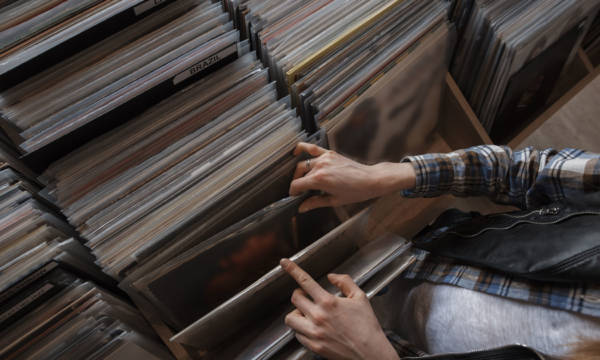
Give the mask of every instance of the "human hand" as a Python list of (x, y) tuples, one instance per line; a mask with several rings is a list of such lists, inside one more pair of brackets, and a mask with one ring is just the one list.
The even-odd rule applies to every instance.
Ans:
[(290, 196), (296, 196), (310, 190), (320, 191), (326, 194), (311, 197), (302, 203), (298, 211), (305, 212), (319, 207), (338, 206), (369, 200), (399, 190), (414, 188), (416, 180), (415, 172), (411, 164), (405, 163), (382, 163), (370, 166), (358, 163), (333, 151), (327, 150), (313, 144), (299, 143), (294, 152), (296, 156), (304, 152), (314, 157), (309, 160), (298, 162), (290, 188)]
[(331, 283), (340, 289), (346, 298), (334, 296), (325, 290), (302, 269), (292, 261), (283, 258), (280, 264), (287, 273), (294, 278), (301, 288), (294, 291), (291, 300), (296, 309), (287, 315), (285, 319), (286, 325), (296, 332), (296, 337), (300, 343), (310, 350), (331, 360), (342, 359), (364, 359), (397, 360), (399, 357), (385, 335), (364, 292), (358, 287), (348, 275), (329, 274), (328, 279)]

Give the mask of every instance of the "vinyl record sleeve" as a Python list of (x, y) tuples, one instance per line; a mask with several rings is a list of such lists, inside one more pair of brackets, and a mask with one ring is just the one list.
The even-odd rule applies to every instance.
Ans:
[(313, 89), (315, 93), (309, 101), (316, 120), (320, 124), (339, 113), (342, 109), (350, 104), (398, 62), (402, 59), (402, 54), (413, 49), (415, 40), (416, 41), (433, 28), (437, 27), (445, 18), (445, 7), (437, 3), (430, 3), (427, 8), (415, 9), (417, 13), (409, 17), (410, 21), (402, 21), (408, 23), (392, 33), (389, 42), (384, 40), (375, 53), (366, 59), (364, 64), (358, 63), (359, 67), (355, 69), (352, 75), (341, 81), (326, 81), (319, 91), (318, 87)]
[(442, 87), (446, 70), (449, 42), (448, 28), (444, 23), (404, 55), (397, 64), (337, 115), (324, 125), (327, 130), (329, 142), (332, 149), (363, 162), (370, 163), (385, 161), (399, 161), (406, 153), (417, 153), (426, 146), (437, 126)]
[[(206, 351), (213, 348), (226, 338), (248, 324), (265, 316), (273, 306), (280, 304), (297, 285), (281, 268), (277, 266), (245, 289), (223, 303), (209, 313), (174, 336), (171, 340)], [(364, 242), (360, 229), (366, 220), (365, 212), (361, 212), (290, 258), (301, 266), (313, 276), (319, 278), (334, 266), (340, 263), (356, 251)]]
[(366, 19), (355, 27), (348, 30), (333, 41), (326, 45), (317, 52), (313, 54), (303, 61), (286, 72), (286, 79), (288, 84), (294, 83), (298, 78), (298, 74), (313, 63), (319, 60), (341, 45), (350, 38), (352, 38), (356, 33), (361, 31), (366, 27), (370, 25), (379, 19), (389, 11), (404, 0), (394, 0), (371, 15)]
[(527, 120), (533, 116), (543, 108), (552, 92), (571, 51), (581, 34), (582, 28), (578, 25), (564, 35), (521, 69), (509, 80), (502, 102), (491, 132), (492, 138), (500, 142), (509, 137), (523, 127)]
[(336, 215), (330, 208), (308, 214), (297, 214), (298, 205), (307, 197), (294, 199), (284, 199), (254, 214), (193, 248), (146, 277), (137, 284), (164, 314), (172, 314), (174, 328), (182, 329), (195, 319), (199, 318), (259, 278), (278, 263), (280, 258), (290, 256), (326, 233), (338, 224)]
[(297, 237), (296, 220), (297, 209), (303, 198), (283, 200), (268, 207), (208, 240), (172, 261), (170, 266), (156, 271), (147, 285), (147, 294), (165, 312), (172, 313), (177, 328), (185, 327), (192, 321), (201, 317), (244, 288), (276, 265), (281, 258), (290, 256), (301, 248)]
[[(211, 237), (217, 233), (275, 202), (287, 196), (293, 172), (299, 159), (290, 154), (281, 154), (280, 158), (275, 161), (273, 165), (258, 174), (251, 177), (235, 191), (227, 195), (205, 210), (201, 216), (203, 220), (201, 225), (193, 227), (179, 235), (172, 241), (164, 245), (158, 250), (154, 251), (152, 255), (138, 264), (125, 278), (120, 285), (128, 293), (132, 292), (131, 283), (146, 276), (160, 265), (166, 263), (179, 254), (187, 250), (194, 245)], [(318, 144), (323, 147), (327, 147), (323, 133), (319, 132), (307, 139), (300, 140)], [(300, 238), (314, 238), (314, 235), (305, 234), (305, 230), (312, 231), (312, 227), (306, 228), (304, 224), (304, 217), (300, 217)], [(321, 214), (323, 219), (327, 218), (326, 214)]]

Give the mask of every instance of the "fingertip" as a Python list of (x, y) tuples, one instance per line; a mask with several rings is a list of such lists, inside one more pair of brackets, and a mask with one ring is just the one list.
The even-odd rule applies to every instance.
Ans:
[(298, 212), (301, 213), (305, 213), (311, 210), (310, 206), (305, 204), (306, 203), (302, 203), (299, 207)]
[(290, 185), (290, 196), (297, 196), (303, 193), (303, 192), (311, 190), (311, 187), (313, 187), (313, 179), (312, 179), (307, 176), (303, 176), (305, 177), (302, 177), (292, 181)]
[(334, 273), (329, 273), (331, 274), (327, 274), (327, 277), (330, 283), (334, 284), (332, 285), (336, 285), (340, 282), (339, 275)]
[(285, 271), (288, 268), (291, 262), (290, 260), (286, 258), (282, 258), (280, 261), (280, 265)]
[(304, 142), (299, 142), (296, 146), (293, 152), (294, 156), (297, 156), (303, 153), (304, 151), (305, 146), (306, 148), (306, 143)]
[(289, 195), (291, 196), (295, 196), (298, 195), (297, 192), (296, 188), (297, 180), (293, 180), (290, 185), (289, 191)]

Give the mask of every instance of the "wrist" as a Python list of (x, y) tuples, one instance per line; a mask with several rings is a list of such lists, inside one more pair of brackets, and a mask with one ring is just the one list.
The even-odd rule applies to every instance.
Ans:
[(375, 179), (376, 183), (375, 186), (378, 190), (377, 196), (380, 196), (398, 191), (414, 189), (416, 185), (416, 173), (411, 163), (381, 163), (372, 166), (375, 174)]
[(370, 349), (366, 352), (369, 354), (362, 354), (361, 359), (367, 360), (376, 358), (382, 360), (399, 360), (400, 358), (398, 354), (395, 349), (390, 342), (383, 331), (380, 331), (380, 335), (377, 336), (377, 340), (370, 342)]
[(380, 359), (385, 360), (399, 360), (400, 358), (396, 350), (388, 339), (386, 335), (385, 335), (382, 330), (381, 344), (380, 342), (381, 355)]

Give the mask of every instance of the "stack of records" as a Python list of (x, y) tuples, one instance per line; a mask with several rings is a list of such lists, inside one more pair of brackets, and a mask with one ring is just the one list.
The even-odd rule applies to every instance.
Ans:
[(457, 33), (457, 37), (461, 38), (467, 25), (470, 18), (471, 12), (473, 8), (473, 2), (476, 0), (446, 0), (451, 3), (451, 6), (449, 14), (449, 19), (456, 25)]
[(592, 62), (596, 66), (600, 65), (600, 12), (596, 17), (587, 34), (584, 39), (582, 46)]
[(277, 80), (280, 95), (290, 94), (293, 105), (297, 107), (307, 130), (326, 129), (330, 148), (364, 162), (398, 161), (407, 153), (423, 151), (431, 141), (438, 119), (441, 92), (449, 58), (449, 29), (446, 19), (449, 4), (441, 1), (391, 0), (376, 0), (349, 2), (344, 0), (280, 1), (256, 0), (232, 1), (227, 4), (241, 28), (241, 32), (248, 35), (263, 62), (269, 66), (272, 78)]
[(17, 1), (0, 1), (0, 91), (38, 72), (40, 68), (45, 68), (138, 20), (160, 7), (166, 1), (122, 0), (21, 0)]
[[(105, 273), (118, 280), (135, 301), (159, 320), (178, 330), (186, 326), (200, 314), (224, 300), (276, 264), (280, 257), (291, 255), (338, 224), (337, 217), (332, 210), (324, 210), (303, 216), (296, 216), (300, 198), (285, 200), (298, 158), (292, 155), (298, 141), (311, 141), (301, 129), (301, 122), (290, 108), (288, 99), (277, 100), (275, 84), (268, 82), (268, 72), (251, 52), (171, 96), (125, 124), (87, 144), (49, 167), (43, 177), (49, 182), (48, 193), (83, 237)], [(167, 292), (154, 297), (145, 292), (146, 283), (172, 266), (176, 256), (189, 249), (197, 254), (198, 248), (210, 250), (186, 274), (173, 278)], [(242, 238), (229, 235), (243, 227), (245, 232), (259, 218), (269, 218), (268, 234)], [(196, 304), (186, 296), (208, 286), (211, 276), (226, 278)], [(234, 225), (260, 210), (251, 222)], [(234, 226), (236, 230), (217, 234), (229, 226)], [(192, 309), (181, 304), (197, 307)]]
[(598, 6), (598, 1), (555, 0), (509, 1), (475, 0), (472, 5), (470, 17), (453, 62), (452, 74), (485, 128), (496, 142), (503, 142), (521, 129), (531, 117), (542, 111), (568, 61), (574, 56), (584, 34), (591, 23)]
[(6, 359), (171, 359), (170, 355), (135, 308), (90, 282), (81, 279), (71, 273), (60, 268), (56, 268), (21, 286), (17, 285), (1, 293), (0, 298), (1, 317), (0, 322), (0, 357)]
[(304, 248), (336, 226), (338, 222), (334, 212), (330, 210), (322, 210), (308, 214), (298, 214), (297, 209), (306, 196), (294, 198), (285, 198), (266, 207), (221, 231), (161, 266), (144, 267), (143, 272), (139, 271), (129, 276), (121, 285), (129, 294), (133, 288), (154, 306), (161, 319), (176, 331), (181, 330), (206, 314), (258, 279), (276, 265), (282, 257), (288, 257)]
[[(270, 167), (283, 161), (281, 166), (293, 168), (292, 150), (298, 141), (305, 139), (299, 121), (284, 101), (277, 101), (273, 83), (269, 85), (267, 72), (251, 53), (166, 99), (129, 122), (96, 139), (52, 165), (44, 175), (49, 181), (49, 194), (87, 242), (104, 271), (116, 279), (121, 279), (124, 273), (175, 236), (194, 227), (202, 226), (213, 213), (206, 210), (219, 203), (217, 210), (230, 204), (223, 200), (232, 193), (239, 192), (230, 201), (256, 195), (241, 186), (259, 176), (272, 177), (276, 172), (265, 172)], [(265, 187), (266, 183), (253, 185), (259, 189)]]
[(131, 306), (90, 282), (82, 279), (91, 279), (114, 289), (114, 282), (100, 271), (88, 249), (75, 240), (76, 235), (72, 229), (39, 194), (40, 187), (5, 163), (0, 171), (0, 357), (4, 359), (128, 359), (134, 356), (151, 359), (164, 359), (170, 357), (139, 313)]
[[(266, 359), (279, 355), (280, 351), (293, 342), (294, 334), (284, 323), (284, 317), (294, 309), (288, 301), (292, 291), (297, 285), (280, 267), (264, 264), (261, 272), (256, 271), (245, 275), (247, 279), (254, 278), (248, 285), (239, 287), (223, 300), (214, 298), (213, 291), (222, 289), (235, 283), (242, 284), (239, 278), (243, 273), (235, 265), (229, 273), (219, 269), (223, 263), (242, 264), (252, 262), (251, 257), (262, 248), (268, 248), (269, 236), (286, 239), (277, 233), (281, 227), (279, 218), (285, 217), (286, 207), (295, 203), (293, 199), (278, 204), (276, 208), (268, 209), (229, 229), (204, 246), (193, 249), (179, 257), (172, 267), (157, 271), (145, 282), (146, 292), (164, 304), (171, 304), (170, 309), (185, 314), (191, 313), (199, 317), (170, 340), (194, 349), (192, 353), (210, 359)], [(350, 219), (296, 253), (291, 259), (299, 264), (318, 280), (329, 291), (335, 294), (335, 290), (325, 277), (328, 272), (349, 274), (371, 297), (408, 266), (415, 259), (408, 250), (409, 244), (402, 238), (392, 235), (371, 239), (364, 232), (364, 224), (369, 219), (366, 211)], [(182, 278), (190, 277), (195, 289), (188, 289), (184, 299), (179, 298), (183, 292), (174, 284)], [(228, 254), (222, 250), (235, 245), (240, 251)], [(208, 272), (199, 273), (203, 261)], [(215, 299), (218, 306), (208, 306)], [(212, 247), (221, 247), (216, 252)], [(240, 242), (247, 244), (244, 249)]]
[(3, 144), (0, 140), (0, 170), (10, 169), (10, 171), (18, 173), (21, 178), (31, 183), (38, 185), (37, 175), (19, 159), (19, 154), (9, 147), (3, 145)]
[(6, 291), (9, 287), (14, 286), (22, 282), (28, 282), (53, 268), (62, 267), (78, 272), (103, 283), (108, 284), (112, 282), (94, 263), (94, 259), (87, 249), (75, 239), (76, 235), (72, 228), (62, 219), (55, 212), (51, 205), (45, 203), (44, 199), (36, 195), (39, 189), (37, 185), (9, 167), (4, 167), (0, 172), (0, 284), (0, 292)]
[(32, 166), (41, 167), (110, 128), (164, 98), (171, 93), (189, 84), (221, 64), (237, 57), (238, 49), (238, 32), (233, 30), (227, 14), (223, 12), (219, 4), (213, 4), (207, 0), (182, 0), (171, 4), (67, 59), (1, 93), (0, 98), (0, 111), (3, 129), (23, 153), (29, 154)]

